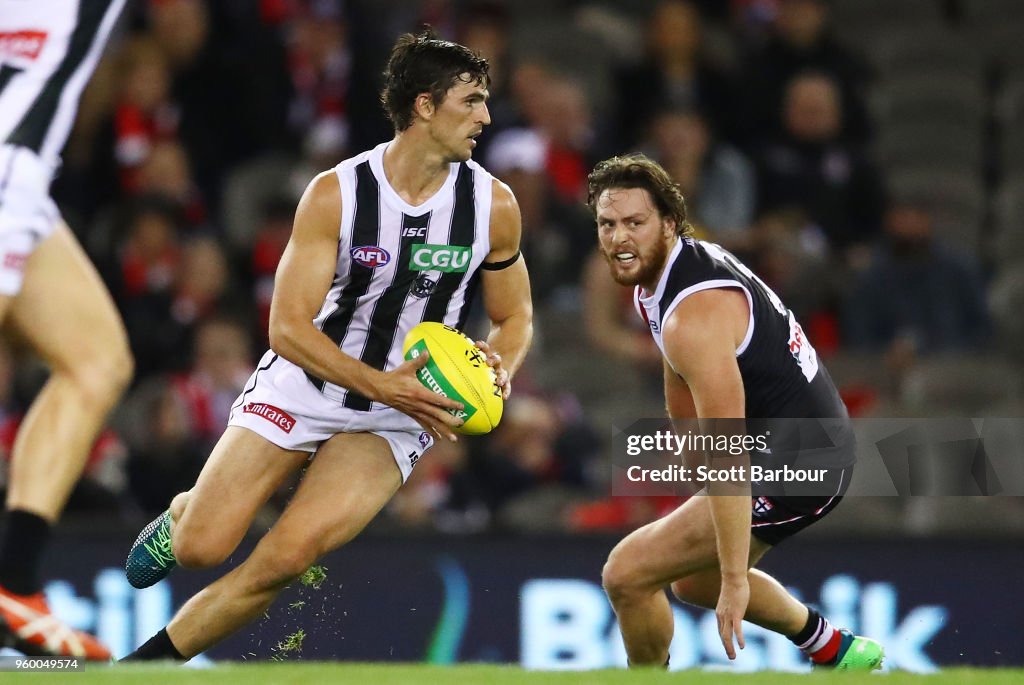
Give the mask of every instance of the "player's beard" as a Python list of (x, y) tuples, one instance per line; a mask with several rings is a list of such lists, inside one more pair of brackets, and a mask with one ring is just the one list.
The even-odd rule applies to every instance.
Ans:
[(639, 284), (655, 284), (667, 259), (670, 247), (665, 239), (659, 239), (647, 250), (642, 250), (638, 247), (635, 251), (635, 258), (638, 263), (637, 267), (628, 273), (624, 272), (620, 263), (615, 259), (614, 254), (601, 249), (609, 265), (612, 277), (618, 284), (626, 286), (635, 286)]

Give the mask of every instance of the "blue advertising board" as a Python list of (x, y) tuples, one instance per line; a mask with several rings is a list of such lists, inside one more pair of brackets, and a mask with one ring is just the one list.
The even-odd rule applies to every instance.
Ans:
[[(327, 577), (318, 589), (297, 583), (287, 589), (265, 617), (202, 656), (213, 660), (272, 659), (518, 663), (532, 669), (569, 670), (625, 666), (625, 655), (614, 617), (600, 586), (600, 568), (617, 537), (380, 537), (368, 536), (323, 559)], [(1007, 543), (928, 540), (827, 541), (794, 539), (773, 550), (760, 565), (804, 600), (817, 606), (837, 624), (881, 640), (887, 649), (887, 667), (923, 672), (954, 665), (1024, 666), (1024, 646), (1019, 639), (1019, 610), (1024, 604), (1024, 590), (1014, 574), (1024, 566), (1024, 548)], [(120, 656), (158, 631), (185, 600), (229, 567), (199, 573), (178, 569), (168, 580), (141, 592), (129, 587), (120, 568), (129, 539), (98, 535), (59, 538), (49, 559), (47, 592), (55, 612), (74, 626), (96, 632)], [(724, 658), (713, 613), (674, 603), (676, 633), (671, 648), (672, 668), (805, 671), (805, 662), (787, 639), (749, 625), (745, 629), (747, 647), (734, 663)], [(277, 646), (301, 629), (305, 635), (301, 651), (283, 652)]]

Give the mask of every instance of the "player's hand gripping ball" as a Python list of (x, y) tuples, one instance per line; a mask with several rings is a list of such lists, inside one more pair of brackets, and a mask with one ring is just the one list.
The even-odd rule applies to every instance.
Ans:
[(495, 384), (495, 373), (487, 363), (485, 356), (469, 337), (452, 327), (436, 322), (422, 322), (409, 331), (403, 343), (403, 355), (406, 360), (414, 359), (425, 351), (429, 351), (428, 362), (416, 373), (420, 382), (431, 391), (462, 403), (465, 408), (461, 411), (452, 410), (452, 414), (464, 420), (463, 426), (452, 429), (464, 435), (481, 435), (489, 432), (499, 424), (503, 410), (501, 391)]

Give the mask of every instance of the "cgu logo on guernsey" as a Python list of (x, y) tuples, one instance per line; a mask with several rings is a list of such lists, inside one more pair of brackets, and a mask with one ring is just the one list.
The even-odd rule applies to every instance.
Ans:
[(430, 244), (413, 245), (410, 261), (409, 269), (415, 271), (467, 272), (472, 255), (472, 248), (467, 246), (438, 245)]
[(390, 254), (385, 250), (377, 246), (359, 246), (351, 248), (350, 255), (353, 260), (360, 265), (371, 269), (384, 266), (390, 262), (391, 258)]

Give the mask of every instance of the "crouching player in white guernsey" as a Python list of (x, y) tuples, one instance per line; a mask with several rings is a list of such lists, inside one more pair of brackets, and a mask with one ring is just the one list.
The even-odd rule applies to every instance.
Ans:
[(79, 97), (97, 62), (125, 0), (0, 0), (0, 321), (47, 364), (52, 375), (24, 417), (13, 448), (0, 550), (0, 646), (9, 646), (30, 655), (109, 660), (110, 651), (92, 637), (63, 625), (50, 611), (41, 589), (40, 565), (53, 523), (58, 519), (105, 418), (130, 380), (133, 366), (125, 330), (110, 295), (50, 197), (49, 188), (76, 113)]
[(716, 245), (691, 239), (683, 195), (661, 166), (641, 155), (612, 158), (597, 165), (589, 178), (589, 203), (596, 217), (600, 248), (617, 283), (636, 287), (637, 305), (664, 356), (666, 406), (671, 418), (728, 419), (827, 419), (840, 427), (829, 447), (832, 481), (812, 496), (750, 496), (749, 483), (740, 483), (737, 494), (692, 497), (671, 514), (630, 534), (614, 548), (603, 570), (603, 584), (616, 612), (631, 666), (666, 666), (673, 629), (672, 611), (663, 589), (668, 584), (680, 600), (716, 611), (721, 641), (730, 660), (736, 658), (735, 645), (745, 646), (741, 624), (744, 619), (788, 637), (818, 666), (867, 671), (880, 667), (883, 654), (879, 643), (833, 627), (826, 618), (793, 597), (774, 579), (753, 567), (772, 546), (820, 519), (836, 506), (846, 489), (855, 456), (847, 412), (831, 380), (793, 316), (773, 292), (732, 255)]
[(520, 255), (520, 213), (511, 191), (470, 159), (476, 138), (490, 121), (487, 105), (488, 63), (464, 47), (426, 34), (401, 36), (390, 55), (382, 100), (396, 131), (394, 139), (342, 163), (313, 180), (299, 204), (292, 236), (277, 273), (270, 323), (271, 346), (234, 405), (228, 427), (192, 489), (173, 498), (169, 511), (145, 528), (129, 555), (126, 570), (131, 584), (143, 588), (165, 577), (175, 564), (198, 569), (222, 564), (241, 541), (256, 513), (287, 476), (313, 459), (287, 508), (245, 562), (190, 599), (167, 626), (126, 659), (189, 659), (263, 614), (279, 592), (324, 554), (354, 538), (394, 494), (435, 439), (456, 439), (452, 429), (461, 422), (446, 411), (462, 406), (425, 389), (413, 375), (426, 359), (403, 362), (400, 348), (407, 331), (423, 320), (462, 325), (478, 284), (492, 326), (486, 343), (480, 342), (507, 398), (510, 378), (524, 360), (532, 335), (532, 308), (527, 270)]

